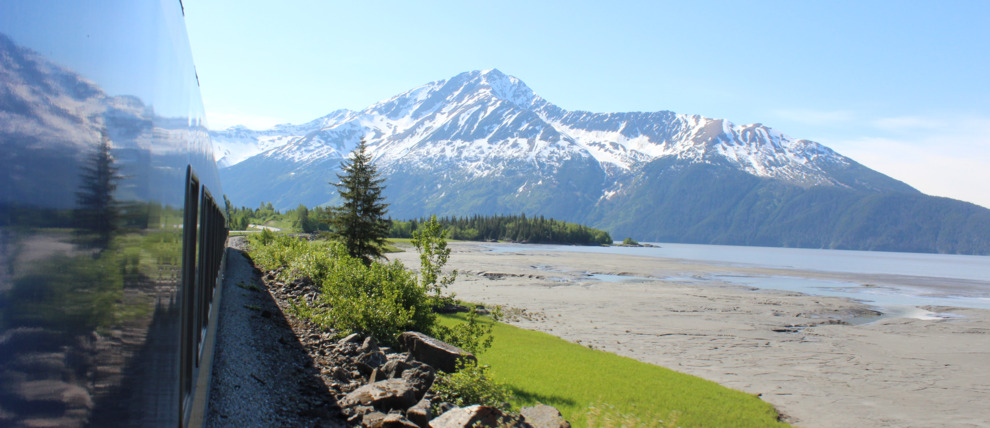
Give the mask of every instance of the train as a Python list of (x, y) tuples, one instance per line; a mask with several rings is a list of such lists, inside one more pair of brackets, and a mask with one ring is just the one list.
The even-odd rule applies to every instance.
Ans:
[(182, 0), (31, 0), (0, 0), (0, 426), (139, 426), (196, 427), (204, 424), (227, 236), (226, 209), (186, 30)]

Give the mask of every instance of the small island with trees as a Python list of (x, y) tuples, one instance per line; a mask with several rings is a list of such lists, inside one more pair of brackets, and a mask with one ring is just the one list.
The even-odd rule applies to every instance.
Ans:
[(630, 237), (626, 237), (621, 243), (614, 245), (622, 247), (633, 247), (656, 248), (661, 248), (657, 245), (645, 243), (641, 243), (637, 241)]

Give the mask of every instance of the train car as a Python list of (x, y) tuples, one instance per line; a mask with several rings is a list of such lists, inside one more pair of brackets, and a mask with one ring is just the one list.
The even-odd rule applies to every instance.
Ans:
[(212, 358), (212, 346), (227, 231), (221, 187), (209, 137), (180, 0), (102, 0), (98, 1), (0, 0), (0, 426), (201, 426)]

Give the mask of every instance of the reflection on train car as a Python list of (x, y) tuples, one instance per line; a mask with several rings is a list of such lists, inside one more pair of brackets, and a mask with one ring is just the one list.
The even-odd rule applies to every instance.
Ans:
[(203, 123), (203, 111), (179, 1), (137, 2), (122, 0), (95, 2), (45, 0), (28, 2), (0, 0), (0, 171), (0, 426), (199, 426), (207, 388), (200, 387), (210, 373), (212, 336), (227, 233), (225, 216), (215, 199), (222, 194), (209, 138)]

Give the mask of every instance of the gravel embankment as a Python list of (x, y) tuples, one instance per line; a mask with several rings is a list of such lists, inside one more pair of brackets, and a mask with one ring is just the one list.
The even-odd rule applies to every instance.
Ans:
[(293, 329), (295, 321), (290, 319), (265, 287), (260, 274), (243, 251), (245, 247), (244, 238), (234, 237), (230, 241), (219, 321), (212, 383), (206, 425), (212, 427), (327, 426), (347, 426), (335, 398), (306, 349)]

